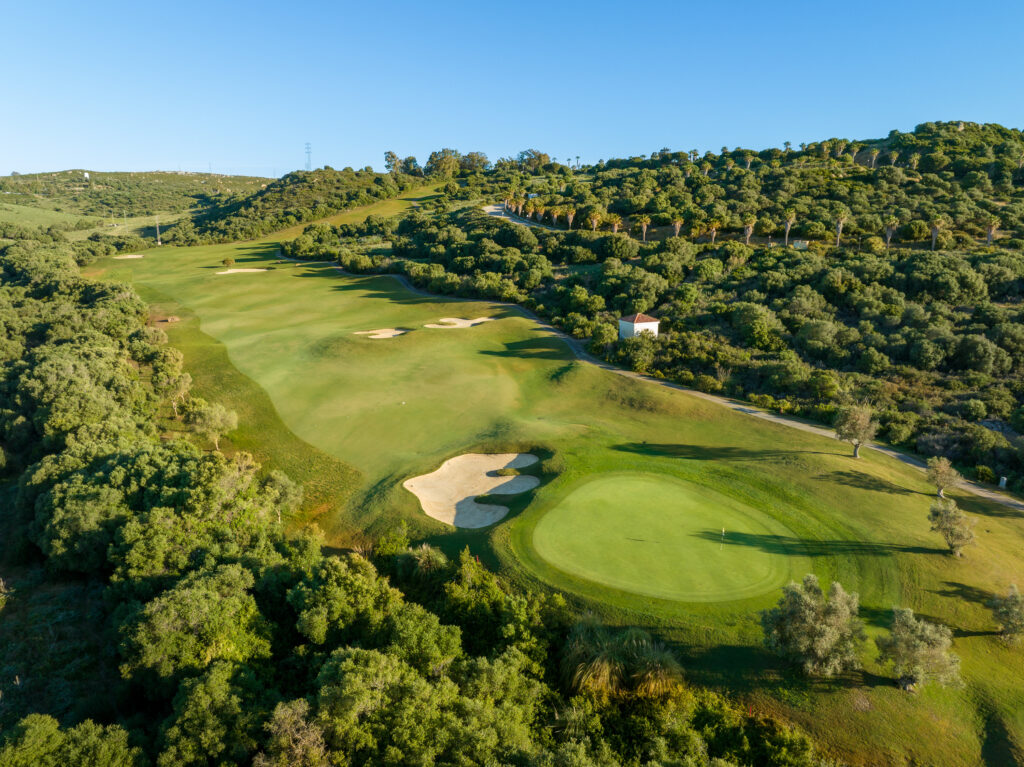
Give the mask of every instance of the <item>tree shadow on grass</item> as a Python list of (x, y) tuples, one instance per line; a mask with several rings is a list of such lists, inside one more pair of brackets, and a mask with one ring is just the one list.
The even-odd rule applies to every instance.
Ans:
[[(734, 546), (745, 546), (758, 549), (766, 553), (790, 556), (804, 556), (813, 557), (847, 555), (866, 556), (889, 556), (908, 553), (917, 554), (929, 554), (944, 553), (943, 549), (897, 544), (850, 540), (825, 540), (803, 539), (785, 535), (736, 532), (729, 531), (724, 538), (724, 544)], [(693, 535), (711, 543), (723, 543), (721, 530), (704, 530)]]
[(982, 516), (997, 518), (1014, 519), (1024, 518), (1024, 511), (995, 503), (977, 496), (956, 492), (956, 499), (958, 506), (964, 511)]
[(984, 605), (995, 596), (992, 592), (983, 589), (959, 582), (953, 581), (944, 581), (943, 583), (946, 588), (932, 590), (932, 593), (977, 604)]
[(658, 457), (669, 457), (690, 460), (765, 460), (802, 454), (833, 455), (827, 452), (800, 450), (779, 450), (751, 449), (733, 446), (714, 446), (665, 443), (633, 443), (614, 444), (611, 449), (619, 451)]
[(824, 481), (844, 485), (849, 487), (885, 493), (898, 494), (921, 494), (888, 481), (871, 475), (856, 471), (849, 470), (847, 471), (836, 471), (819, 475), (815, 478)]
[(732, 691), (742, 692), (756, 690), (771, 693), (775, 691), (817, 693), (852, 688), (893, 686), (894, 679), (861, 669), (830, 677), (808, 677), (791, 664), (759, 645), (717, 645), (705, 648), (674, 647), (688, 679), (699, 684), (728, 687)]
[(504, 343), (502, 350), (481, 350), (479, 354), (502, 357), (512, 357), (534, 359), (545, 359), (565, 361), (573, 357), (561, 340), (549, 335), (524, 340)]

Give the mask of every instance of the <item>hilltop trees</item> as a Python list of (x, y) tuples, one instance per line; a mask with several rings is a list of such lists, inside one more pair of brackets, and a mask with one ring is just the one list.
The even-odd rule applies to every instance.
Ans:
[(951, 652), (952, 632), (948, 627), (932, 623), (916, 618), (912, 610), (905, 608), (896, 608), (894, 614), (890, 636), (875, 639), (879, 652), (878, 659), (880, 663), (890, 665), (897, 677), (899, 686), (907, 690), (932, 682), (943, 684), (955, 684), (959, 678), (959, 658)]
[(929, 513), (929, 520), (932, 532), (937, 532), (943, 536), (952, 555), (958, 557), (962, 556), (962, 549), (973, 542), (975, 537), (973, 531), (974, 521), (967, 518), (952, 499), (944, 498), (938, 498), (932, 503)]
[(839, 440), (850, 442), (854, 446), (853, 458), (859, 458), (859, 450), (863, 444), (872, 440), (877, 432), (878, 424), (874, 419), (872, 409), (862, 406), (850, 406), (842, 408), (838, 411), (834, 425), (836, 435)]
[(833, 581), (826, 599), (816, 576), (808, 573), (801, 584), (791, 583), (783, 589), (783, 595), (776, 607), (761, 612), (761, 621), (766, 647), (801, 668), (805, 674), (829, 676), (860, 667), (859, 652), (865, 638), (858, 612), (858, 594), (847, 593), (839, 583)]

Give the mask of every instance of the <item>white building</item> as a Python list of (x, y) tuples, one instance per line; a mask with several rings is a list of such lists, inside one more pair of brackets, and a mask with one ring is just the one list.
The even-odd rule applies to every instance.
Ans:
[(658, 336), (659, 320), (641, 313), (635, 314), (618, 319), (619, 334), (619, 340), (637, 336), (644, 331), (649, 331), (656, 337)]

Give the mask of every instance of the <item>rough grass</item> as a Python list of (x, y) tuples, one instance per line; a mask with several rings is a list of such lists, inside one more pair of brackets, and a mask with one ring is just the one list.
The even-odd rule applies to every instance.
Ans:
[[(1023, 655), (994, 636), (984, 600), (1024, 577), (1024, 519), (1017, 513), (967, 496), (957, 499), (978, 521), (978, 543), (960, 561), (947, 556), (926, 522), (930, 491), (919, 471), (870, 450), (857, 462), (844, 444), (736, 413), (688, 395), (575, 363), (563, 343), (506, 307), (415, 296), (387, 277), (348, 278), (327, 266), (279, 265), (265, 273), (214, 276), (222, 258), (233, 257), (239, 266), (274, 265), (276, 241), (254, 243), (148, 252), (142, 261), (104, 261), (98, 269), (143, 285), (166, 310), (186, 318), (171, 339), (183, 348), (200, 392), (238, 408), (245, 430), (231, 439), (307, 482), (331, 472), (344, 477), (319, 519), (338, 539), (407, 520), (417, 536), (453, 551), (466, 545), (525, 586), (556, 589), (612, 622), (652, 626), (677, 646), (692, 680), (732, 691), (755, 706), (795, 720), (844, 759), (861, 764), (972, 764), (1014, 753), (1024, 741)], [(739, 508), (756, 509), (770, 524), (736, 528), (723, 570), (741, 566), (746, 558), (780, 563), (787, 577), (809, 570), (859, 593), (872, 637), (886, 629), (894, 606), (902, 605), (954, 627), (966, 685), (960, 689), (927, 689), (914, 697), (900, 692), (866, 650), (866, 671), (836, 681), (808, 683), (792, 675), (761, 649), (757, 613), (776, 599), (776, 590), (721, 602), (683, 602), (628, 591), (562, 570), (544, 521), (589, 513), (577, 492), (595, 477), (614, 472), (660, 478), (657, 483), (688, 483)], [(436, 469), (444, 459), (470, 450), (527, 451), (542, 455), (540, 488), (511, 500), (508, 520), (490, 531), (455, 531), (424, 516), (400, 480)], [(421, 325), (445, 316), (495, 316), (498, 320), (465, 330), (425, 330)], [(395, 339), (371, 340), (352, 332), (388, 326), (417, 328)], [(716, 577), (705, 551), (686, 563), (692, 579)], [(632, 504), (629, 493), (616, 489), (613, 502)], [(666, 545), (666, 557), (678, 561), (680, 552)], [(648, 487), (643, 494), (665, 495), (664, 490)], [(585, 555), (566, 535), (566, 547)], [(671, 581), (665, 559), (662, 581)]]

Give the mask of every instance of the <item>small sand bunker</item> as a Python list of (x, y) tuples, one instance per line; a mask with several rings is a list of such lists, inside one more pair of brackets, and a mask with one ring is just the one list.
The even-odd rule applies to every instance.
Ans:
[(436, 329), (467, 328), (495, 319), (491, 317), (481, 317), (476, 319), (453, 318), (441, 318), (438, 323), (425, 324), (424, 327)]
[(175, 323), (180, 321), (180, 317), (172, 315), (164, 318), (159, 321), (167, 323)]
[(219, 275), (239, 273), (246, 273), (263, 272), (268, 271), (268, 269), (262, 268), (232, 268), (223, 271), (215, 272)]
[(357, 331), (353, 334), (367, 336), (371, 339), (384, 339), (396, 337), (409, 332), (407, 329), (389, 328), (384, 328), (380, 329), (363, 331)]
[(116, 260), (133, 259), (142, 259), (144, 256), (141, 254), (124, 254), (111, 257)]
[(430, 517), (459, 528), (483, 528), (499, 521), (509, 512), (505, 506), (478, 503), (475, 497), (487, 494), (515, 495), (539, 486), (538, 478), (526, 475), (498, 476), (497, 471), (504, 468), (520, 468), (534, 464), (539, 460), (537, 456), (527, 453), (481, 454), (471, 453), (450, 459), (434, 472), (406, 480), (402, 486), (417, 496), (424, 511)]

